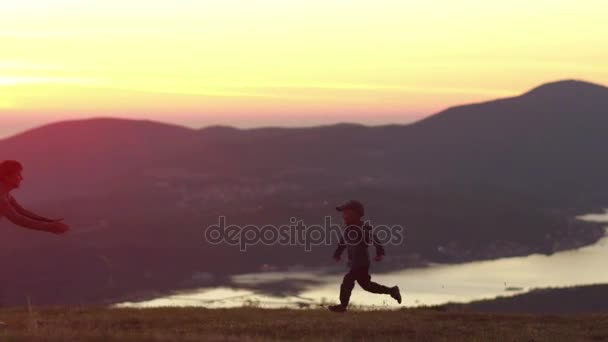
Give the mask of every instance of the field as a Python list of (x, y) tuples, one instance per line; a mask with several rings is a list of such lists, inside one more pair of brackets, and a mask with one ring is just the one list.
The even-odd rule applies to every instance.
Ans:
[(176, 308), (142, 309), (114, 309), (87, 307), (55, 307), (51, 308), (0, 308), (0, 319), (6, 323), (0, 327), (0, 341), (204, 341), (326, 340), (339, 341), (363, 340), (368, 341), (509, 341), (597, 341), (608, 340), (608, 315), (499, 315), (462, 312), (450, 312), (424, 309), (389, 311), (351, 311), (345, 314), (336, 314), (319, 309), (303, 310), (246, 308), (228, 309)]

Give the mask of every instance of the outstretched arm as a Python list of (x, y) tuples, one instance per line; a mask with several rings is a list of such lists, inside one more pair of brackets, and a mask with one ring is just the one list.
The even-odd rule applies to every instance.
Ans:
[(61, 234), (66, 232), (70, 228), (62, 222), (53, 221), (55, 222), (50, 222), (33, 219), (20, 213), (14, 208), (10, 202), (5, 202), (2, 206), (2, 212), (9, 220), (15, 224), (25, 228), (42, 231), (45, 231), (57, 234)]
[(9, 201), (9, 204), (14, 208), (16, 212), (31, 219), (39, 221), (48, 222), (57, 222), (62, 220), (60, 219), (51, 219), (34, 213), (26, 209), (19, 204), (14, 197), (10, 196), (8, 197)]

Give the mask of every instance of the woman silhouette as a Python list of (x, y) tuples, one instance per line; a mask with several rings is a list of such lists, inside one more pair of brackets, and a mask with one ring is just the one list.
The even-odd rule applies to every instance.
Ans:
[(36, 214), (24, 208), (12, 197), (11, 192), (19, 187), (23, 180), (22, 173), (23, 167), (18, 161), (10, 160), (0, 162), (0, 218), (5, 217), (15, 224), (25, 228), (49, 232), (57, 234), (62, 234), (68, 231), (69, 227), (63, 222), (63, 219), (51, 219)]

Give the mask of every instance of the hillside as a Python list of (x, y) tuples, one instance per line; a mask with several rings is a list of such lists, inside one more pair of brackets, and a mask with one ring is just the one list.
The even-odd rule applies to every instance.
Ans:
[(423, 144), (426, 153), (436, 157), (420, 171), (431, 169), (440, 170), (435, 176), (446, 181), (493, 184), (524, 191), (546, 197), (554, 197), (557, 201), (571, 205), (606, 202), (607, 185), (602, 180), (608, 169), (608, 162), (600, 157), (606, 140), (605, 130), (608, 126), (608, 88), (599, 85), (578, 81), (562, 81), (542, 85), (520, 96), (476, 104), (454, 107), (439, 113), (410, 127), (417, 137), (416, 146)]
[(78, 307), (58, 307), (54, 308), (33, 308), (31, 313), (24, 309), (2, 309), (0, 315), (7, 324), (0, 327), (0, 335), (4, 341), (200, 341), (316, 341), (320, 340), (345, 341), (520, 341), (600, 341), (608, 339), (607, 315), (550, 316), (535, 315), (500, 315), (440, 312), (424, 310), (372, 311), (352, 311), (345, 314), (336, 314), (323, 310), (274, 310), (250, 308), (224, 309), (215, 310), (188, 308), (170, 308), (137, 310)]

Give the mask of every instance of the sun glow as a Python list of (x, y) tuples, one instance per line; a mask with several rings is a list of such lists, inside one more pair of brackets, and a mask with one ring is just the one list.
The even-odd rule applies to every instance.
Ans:
[(601, 0), (575, 1), (551, 0), (495, 2), (476, 0), (449, 1), (367, 0), (250, 1), (240, 0), (211, 1), (109, 0), (23, 0), (1, 2), (0, 11), (0, 108), (18, 108), (21, 116), (43, 113), (74, 115), (106, 115), (142, 116), (162, 120), (188, 116), (194, 125), (212, 122), (238, 125), (265, 115), (278, 125), (295, 123), (290, 117), (306, 115), (332, 121), (403, 122), (456, 104), (514, 95), (547, 81), (574, 77), (608, 85), (608, 28), (605, 24), (608, 2)]

